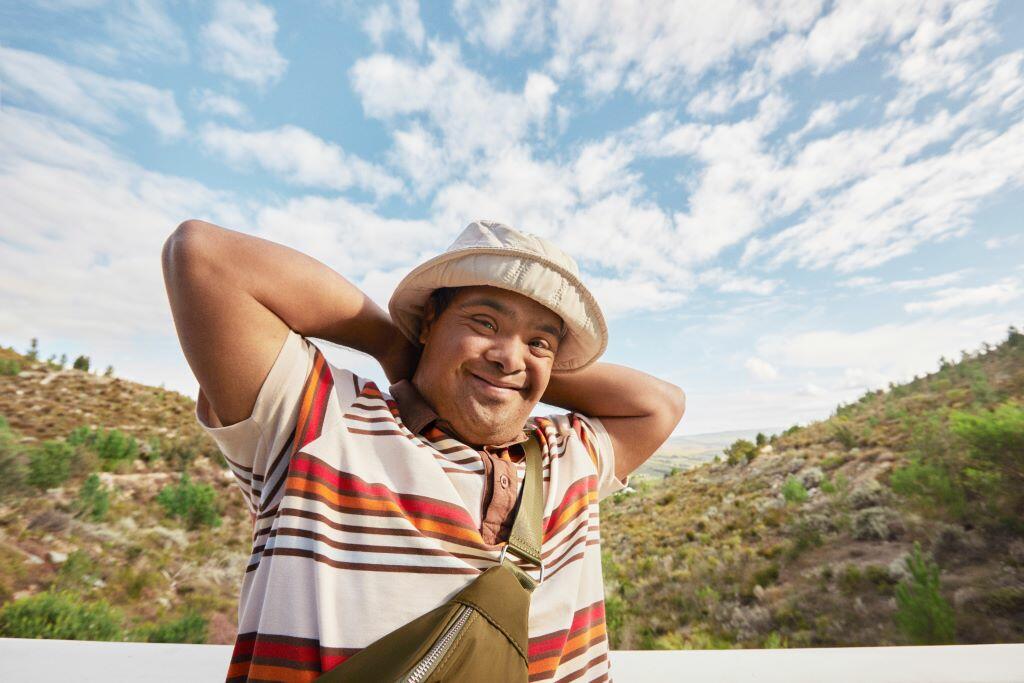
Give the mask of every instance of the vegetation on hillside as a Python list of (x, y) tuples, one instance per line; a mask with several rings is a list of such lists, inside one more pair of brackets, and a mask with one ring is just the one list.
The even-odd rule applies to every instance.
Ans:
[(839, 406), (829, 419), (754, 442), (738, 440), (713, 464), (677, 473), (601, 501), (607, 621), (613, 649), (860, 646), (918, 644), (1020, 642), (1024, 637), (1024, 335), (1012, 327), (1004, 343), (964, 354), (958, 363), (943, 359), (937, 372), (866, 394), (851, 404)]
[[(603, 500), (601, 514), (607, 627), (615, 649), (845, 646), (932, 643), (1021, 642), (1024, 622), (1024, 337), (1013, 328), (1004, 343), (943, 363), (936, 373), (865, 395), (821, 422), (733, 443), (716, 463), (672, 472), (661, 481), (641, 480), (634, 490)], [(234, 642), (238, 587), (250, 550), (251, 519), (222, 457), (194, 420), (194, 401), (179, 394), (88, 371), (88, 358), (68, 368), (66, 358), (41, 360), (36, 342), (25, 355), (0, 347), (0, 432), (0, 636), (227, 643)]]
[(249, 553), (251, 520), (221, 454), (194, 421), (194, 402), (180, 394), (117, 379), (110, 368), (102, 375), (88, 372), (88, 358), (82, 356), (74, 367), (65, 367), (67, 359), (41, 361), (36, 340), (25, 355), (0, 347), (0, 637), (45, 637), (74, 639), (233, 643), (238, 586)]

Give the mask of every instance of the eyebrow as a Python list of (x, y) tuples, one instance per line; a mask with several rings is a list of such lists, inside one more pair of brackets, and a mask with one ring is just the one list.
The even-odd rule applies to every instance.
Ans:
[[(464, 309), (474, 306), (485, 306), (490, 307), (510, 318), (517, 319), (516, 312), (493, 298), (487, 297), (476, 297), (462, 304), (459, 308)], [(538, 324), (537, 329), (548, 333), (559, 339), (563, 338), (564, 326), (564, 321), (562, 331), (547, 323)]]

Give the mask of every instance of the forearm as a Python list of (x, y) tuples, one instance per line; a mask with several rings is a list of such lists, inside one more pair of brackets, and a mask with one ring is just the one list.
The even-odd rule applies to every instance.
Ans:
[(290, 328), (303, 336), (319, 338), (366, 353), (378, 359), (395, 357), (398, 349), (408, 344), (387, 313), (346, 278), (312, 257), (280, 244), (201, 221), (187, 221), (182, 239), (193, 240), (195, 250), (209, 267), (207, 271), (220, 285), (241, 289), (277, 316)]
[(682, 395), (682, 390), (678, 387), (639, 370), (611, 363), (598, 362), (582, 370), (570, 373), (552, 373), (549, 384), (541, 401), (551, 405), (597, 417), (637, 417), (651, 415), (666, 405), (666, 400), (678, 400)]

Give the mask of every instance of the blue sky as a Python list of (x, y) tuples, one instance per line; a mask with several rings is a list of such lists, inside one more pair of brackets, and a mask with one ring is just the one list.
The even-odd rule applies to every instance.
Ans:
[[(43, 354), (88, 354), (98, 369), (112, 363), (119, 376), (195, 394), (197, 386), (178, 346), (160, 272), (159, 248), (178, 222), (195, 217), (287, 244), (314, 256), (349, 278), (384, 307), (395, 285), (414, 265), (445, 249), (468, 222), (481, 217), (551, 238), (575, 258), (610, 322), (610, 344), (602, 360), (635, 367), (685, 388), (689, 407), (677, 433), (785, 426), (827, 416), (841, 401), (936, 368), (940, 357), (1001, 339), (1009, 325), (1024, 322), (1024, 4), (992, 1), (608, 2), (294, 2), (70, 0), (0, 4), (0, 342), (23, 350), (37, 336)], [(324, 345), (331, 359), (383, 385), (384, 374), (366, 355)]]

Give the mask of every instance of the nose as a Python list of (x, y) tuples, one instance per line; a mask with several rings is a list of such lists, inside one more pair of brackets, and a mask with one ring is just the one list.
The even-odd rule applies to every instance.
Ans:
[(517, 336), (502, 336), (493, 338), (493, 342), (484, 354), (485, 358), (499, 366), (502, 373), (507, 375), (525, 372), (526, 366), (523, 347)]

